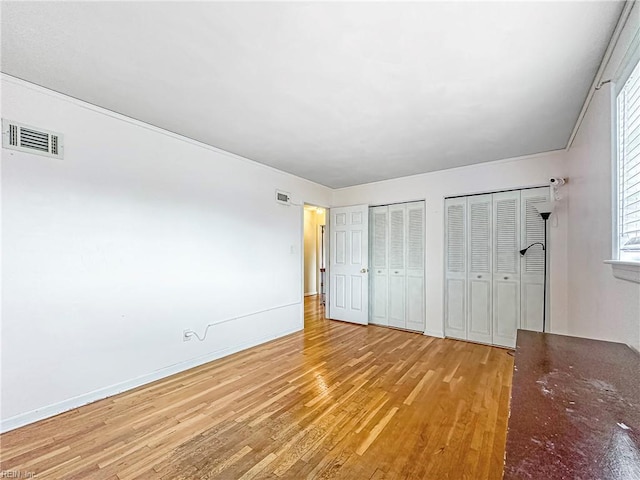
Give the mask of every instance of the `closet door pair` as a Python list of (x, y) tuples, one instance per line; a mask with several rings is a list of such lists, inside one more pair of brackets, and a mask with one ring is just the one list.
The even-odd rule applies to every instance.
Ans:
[(483, 343), (514, 347), (517, 328), (541, 330), (542, 320), (544, 252), (540, 249), (530, 251), (523, 260), (518, 251), (531, 243), (543, 240), (544, 222), (535, 208), (536, 203), (548, 201), (549, 189), (542, 188), (447, 199), (445, 203), (445, 332), (447, 336)]
[(425, 324), (424, 304), (425, 286), (424, 280), (425, 218), (424, 201), (370, 208), (371, 270), (370, 275), (370, 323), (424, 332)]

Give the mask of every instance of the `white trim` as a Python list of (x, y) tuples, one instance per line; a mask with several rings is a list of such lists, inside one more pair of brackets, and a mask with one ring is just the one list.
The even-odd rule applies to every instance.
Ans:
[(637, 283), (640, 283), (640, 262), (636, 262), (613, 260), (608, 260), (603, 263), (612, 265), (612, 272), (615, 277), (620, 279)]
[[(304, 206), (300, 210), (299, 219), (300, 217), (299, 243), (300, 247), (299, 254), (300, 282), (299, 291), (301, 295), (301, 302), (302, 306), (300, 310), (300, 321), (304, 330), (305, 318), (304, 298), (305, 294), (304, 292), (305, 288), (305, 266), (304, 243), (305, 223), (304, 218), (305, 214), (305, 210)], [(305, 205), (304, 201), (303, 205)]]
[(640, 30), (638, 30), (635, 35), (625, 55), (612, 79), (612, 83), (614, 83), (614, 97), (618, 95), (624, 84), (631, 74), (635, 66), (640, 60)]
[[(423, 242), (423, 283), (423, 323), (424, 327), (423, 334), (427, 335), (434, 336), (432, 333), (428, 333), (427, 325), (428, 299), (429, 288), (427, 280), (428, 264), (428, 256), (427, 245), (428, 231), (427, 229), (428, 219), (427, 215), (428, 211), (428, 204), (426, 196), (422, 201), (424, 202), (423, 221), (424, 221)], [(445, 334), (443, 330), (440, 334), (441, 335)], [(444, 327), (444, 323), (441, 325)]]
[(256, 338), (242, 344), (217, 350), (190, 360), (184, 361), (129, 380), (90, 392), (53, 404), (46, 406), (5, 419), (0, 424), (0, 434), (80, 407), (130, 390), (207, 363), (238, 352), (299, 331), (303, 327), (299, 325), (294, 328)]
[(317, 290), (316, 292), (308, 292), (304, 293), (305, 298), (306, 297), (309, 296), (313, 296), (318, 295), (318, 294)]
[[(612, 82), (610, 94), (611, 141), (612, 175), (612, 242), (611, 246), (612, 250), (612, 258), (617, 259), (611, 262), (616, 261), (624, 264), (629, 262), (621, 259), (619, 226), (620, 218), (620, 156), (619, 145), (620, 147), (618, 116), (619, 110), (618, 97), (630, 75), (640, 62), (640, 49), (638, 45), (640, 41), (640, 32), (637, 32), (634, 38), (635, 46), (635, 50), (628, 51), (624, 61), (619, 67), (618, 76), (621, 72), (625, 72), (626, 77), (618, 83)], [(618, 271), (614, 268), (614, 274), (617, 278), (626, 279), (626, 274)], [(635, 262), (631, 260), (631, 266)]]
[(68, 95), (19, 78), (2, 72), (0, 72), (0, 79), (16, 85), (21, 86), (95, 112), (154, 132), (159, 133), (177, 140), (239, 160), (261, 168), (303, 181), (312, 185), (332, 190), (331, 188), (321, 184), (312, 181), (255, 161), (237, 154), (223, 150), (219, 148), (183, 135), (125, 115), (96, 105)]
[(635, 1), (626, 1), (619, 17), (596, 74), (589, 89), (581, 110), (575, 124), (566, 146), (564, 150), (569, 150), (571, 147), (581, 125), (595, 93), (602, 85), (602, 78), (625, 25), (634, 6)]
[(442, 235), (443, 239), (442, 248), (442, 271), (441, 275), (442, 281), (442, 288), (440, 298), (443, 315), (441, 319), (441, 327), (442, 331), (440, 333), (441, 336), (433, 335), (434, 331), (429, 331), (425, 329), (425, 335), (437, 336), (440, 338), (445, 338), (447, 329), (446, 321), (448, 312), (446, 294), (447, 296), (447, 272), (448, 268), (447, 255), (447, 234), (448, 236), (447, 227), (447, 216), (448, 212), (447, 207), (447, 197), (442, 197), (441, 203), (442, 219)]
[(611, 219), (612, 229), (611, 258), (617, 258), (619, 254), (618, 196), (619, 196), (618, 148), (618, 138), (617, 101), (617, 94), (614, 93), (615, 87), (612, 85), (609, 91), (609, 107), (610, 127), (609, 132), (611, 140), (610, 145), (610, 153), (612, 174), (611, 177)]
[(325, 210), (325, 249), (326, 254), (325, 259), (325, 280), (324, 284), (325, 292), (324, 301), (325, 299), (324, 308), (324, 319), (330, 319), (329, 315), (331, 298), (330, 293), (330, 278), (331, 272), (330, 268), (331, 258), (331, 244), (330, 240), (331, 234), (331, 227), (330, 223), (331, 213), (331, 207), (327, 207)]
[(423, 333), (425, 336), (429, 336), (437, 338), (445, 338), (444, 332), (438, 332), (430, 330), (425, 330), (425, 332)]

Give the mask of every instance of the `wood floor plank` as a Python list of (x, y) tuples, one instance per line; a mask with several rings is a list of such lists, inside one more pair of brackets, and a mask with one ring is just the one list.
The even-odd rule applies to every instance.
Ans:
[(32, 472), (40, 479), (134, 480), (293, 479), (501, 479), (513, 360), (506, 350), (375, 326), (365, 327), (327, 320), (317, 298), (305, 299), (305, 330), (5, 434), (0, 436), (0, 468), (4, 471)]

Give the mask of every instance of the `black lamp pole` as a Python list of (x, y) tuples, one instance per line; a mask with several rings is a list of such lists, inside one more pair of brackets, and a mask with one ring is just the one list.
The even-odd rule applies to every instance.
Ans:
[(547, 331), (546, 330), (546, 311), (547, 275), (547, 251), (546, 247), (547, 243), (547, 221), (552, 212), (542, 212), (538, 214), (540, 214), (544, 221), (544, 243), (539, 242), (535, 242), (530, 245), (524, 249), (520, 250), (521, 257), (525, 255), (528, 249), (537, 244), (541, 245), (544, 253), (544, 274), (543, 297), (543, 332)]
[(545, 244), (544, 253), (544, 277), (543, 300), (543, 334), (546, 330), (546, 315), (547, 303), (546, 299), (547, 293), (547, 251), (546, 247), (547, 243), (547, 222), (551, 212), (545, 212), (540, 214), (544, 221), (544, 246)]

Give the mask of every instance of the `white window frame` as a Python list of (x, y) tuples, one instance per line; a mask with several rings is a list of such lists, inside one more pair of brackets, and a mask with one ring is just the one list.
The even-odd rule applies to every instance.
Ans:
[[(616, 237), (617, 259), (621, 261), (630, 261), (640, 263), (640, 250), (637, 252), (624, 252), (621, 243), (621, 237), (620, 232), (621, 222), (625, 220), (622, 217), (623, 212), (621, 210), (622, 197), (620, 189), (621, 181), (620, 177), (622, 170), (621, 161), (623, 160), (620, 150), (621, 143), (620, 140), (620, 107), (619, 103), (620, 99), (620, 94), (632, 76), (628, 75), (624, 81), (620, 83), (620, 88), (616, 94), (616, 176), (617, 192), (616, 213), (617, 233)], [(640, 62), (636, 62), (631, 72), (635, 74), (633, 76), (636, 81), (640, 75)], [(640, 98), (640, 91), (638, 91), (637, 98)], [(637, 161), (640, 162), (640, 156)]]
[(612, 260), (606, 262), (612, 264), (614, 277), (640, 283), (640, 251), (637, 255), (624, 253), (620, 250), (620, 237), (619, 233), (620, 221), (620, 192), (619, 187), (620, 165), (618, 123), (618, 97), (628, 79), (637, 67), (640, 68), (640, 49), (632, 48), (615, 76), (613, 84), (612, 107), (613, 126), (612, 131), (612, 138), (615, 143), (613, 147), (613, 219)]

